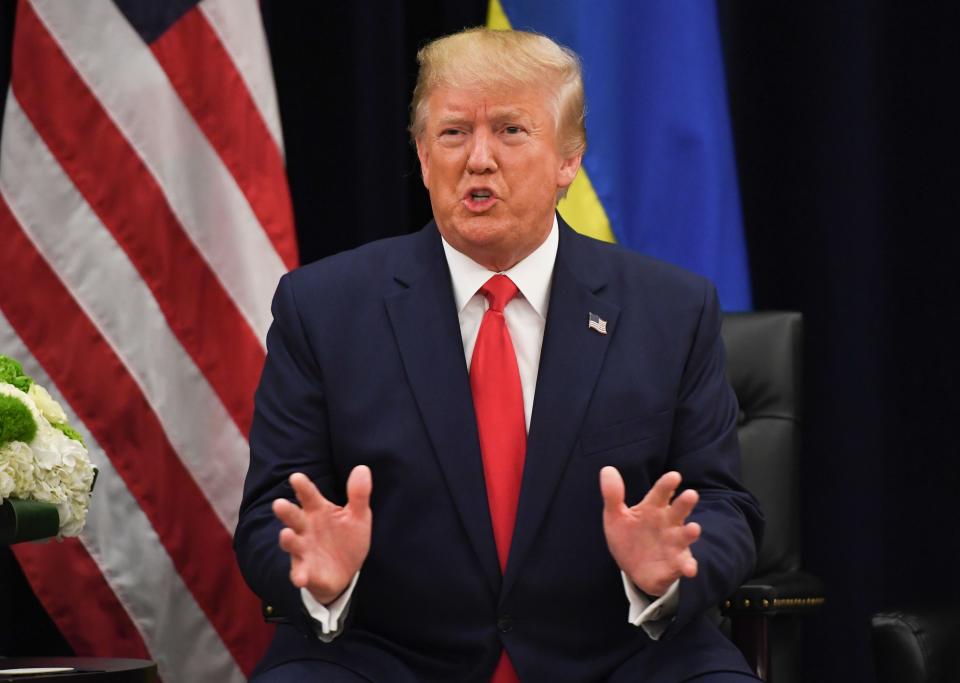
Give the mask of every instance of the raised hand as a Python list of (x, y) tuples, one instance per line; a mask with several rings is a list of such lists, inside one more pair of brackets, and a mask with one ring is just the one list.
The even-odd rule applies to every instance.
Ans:
[(326, 499), (306, 475), (299, 473), (291, 474), (290, 481), (300, 505), (300, 507), (285, 499), (278, 499), (273, 502), (273, 512), (285, 525), (279, 536), (279, 546), (291, 556), (290, 579), (294, 586), (307, 589), (318, 602), (325, 605), (333, 601), (346, 589), (353, 577), (359, 570), (369, 551), (372, 525), (372, 513), (369, 502), (372, 486), (372, 477), (369, 467), (362, 465), (352, 469), (347, 481), (347, 505), (339, 506)]
[(600, 471), (600, 488), (604, 500), (603, 523), (608, 547), (616, 563), (641, 591), (652, 596), (662, 596), (674, 581), (682, 576), (690, 578), (697, 574), (697, 562), (690, 550), (690, 545), (700, 537), (700, 524), (684, 522), (700, 499), (696, 491), (688, 489), (674, 498), (675, 493), (681, 482), (679, 472), (667, 472), (657, 481), (640, 502), (631, 507), (626, 506), (624, 481), (616, 468), (608, 465)]

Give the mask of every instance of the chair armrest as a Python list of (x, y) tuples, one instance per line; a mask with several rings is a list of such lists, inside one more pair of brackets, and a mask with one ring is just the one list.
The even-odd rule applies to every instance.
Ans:
[(722, 604), (721, 611), (725, 616), (750, 615), (800, 614), (813, 612), (820, 608), (826, 600), (822, 581), (815, 576), (799, 571), (793, 571), (766, 575), (750, 579)]
[(914, 611), (892, 611), (875, 614), (871, 621), (874, 658), (878, 683), (953, 683), (960, 679), (960, 607), (934, 610)]

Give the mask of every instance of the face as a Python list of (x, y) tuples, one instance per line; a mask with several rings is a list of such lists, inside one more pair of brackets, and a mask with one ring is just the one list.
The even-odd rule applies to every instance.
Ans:
[(494, 90), (466, 90), (440, 87), (429, 96), (426, 128), (416, 141), (424, 183), (429, 192), (433, 213), (441, 234), (454, 248), (491, 270), (506, 270), (531, 253), (545, 240), (551, 228), (558, 192), (571, 184), (580, 165), (580, 154), (564, 159), (559, 151), (556, 126), (547, 90), (532, 88), (509, 88)]

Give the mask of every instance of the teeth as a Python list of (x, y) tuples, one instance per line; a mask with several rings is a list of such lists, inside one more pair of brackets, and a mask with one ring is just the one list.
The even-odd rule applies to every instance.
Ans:
[(489, 193), (491, 192), (482, 191), (476, 192), (471, 193), (471, 197), (475, 200), (485, 199), (490, 198), (491, 194)]

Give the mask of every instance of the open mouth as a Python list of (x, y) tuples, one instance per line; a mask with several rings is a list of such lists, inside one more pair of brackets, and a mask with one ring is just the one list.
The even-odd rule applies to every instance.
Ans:
[(475, 188), (467, 191), (463, 199), (463, 202), (467, 209), (473, 212), (480, 213), (486, 212), (496, 203), (497, 199), (492, 190), (488, 188)]

